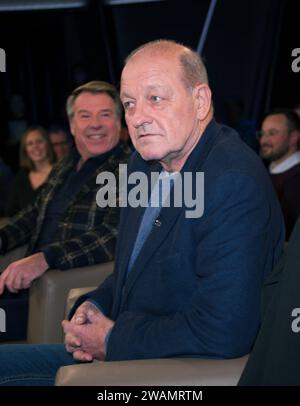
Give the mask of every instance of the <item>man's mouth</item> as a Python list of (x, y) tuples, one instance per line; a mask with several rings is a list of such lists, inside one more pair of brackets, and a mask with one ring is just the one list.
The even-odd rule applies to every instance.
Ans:
[(87, 135), (87, 138), (91, 140), (96, 140), (94, 141), (100, 140), (105, 137), (106, 134), (100, 134), (96, 133), (98, 134), (91, 134)]
[(150, 133), (146, 133), (144, 134), (140, 134), (138, 135), (138, 139), (150, 137), (156, 136), (157, 134)]

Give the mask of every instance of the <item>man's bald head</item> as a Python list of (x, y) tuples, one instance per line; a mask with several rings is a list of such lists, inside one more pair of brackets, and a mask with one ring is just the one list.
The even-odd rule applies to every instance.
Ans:
[(174, 58), (175, 63), (177, 61), (182, 70), (182, 80), (187, 89), (192, 89), (196, 85), (202, 83), (208, 84), (207, 72), (204, 64), (200, 56), (190, 48), (171, 40), (156, 40), (147, 43), (139, 47), (130, 53), (125, 61), (125, 65), (135, 58), (142, 57), (146, 54), (154, 58), (158, 56), (168, 58)]

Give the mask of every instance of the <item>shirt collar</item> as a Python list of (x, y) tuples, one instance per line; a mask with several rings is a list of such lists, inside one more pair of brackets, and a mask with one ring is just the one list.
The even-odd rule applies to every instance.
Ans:
[[(117, 145), (110, 150), (100, 155), (93, 157), (90, 158), (84, 162), (80, 169), (80, 170), (84, 167), (97, 166), (97, 167), (104, 163), (110, 157), (115, 154), (118, 153), (121, 148), (120, 143), (117, 144)], [(75, 165), (76, 166), (81, 158), (80, 155), (76, 149), (75, 147), (72, 153), (72, 158)]]
[(273, 167), (269, 166), (269, 170), (271, 174), (279, 174), (284, 172), (288, 170), (299, 163), (300, 163), (300, 151), (297, 151), (294, 153), (285, 160)]

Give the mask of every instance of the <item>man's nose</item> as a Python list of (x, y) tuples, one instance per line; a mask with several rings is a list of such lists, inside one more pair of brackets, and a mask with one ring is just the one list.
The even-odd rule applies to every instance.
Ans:
[(89, 125), (94, 128), (98, 128), (102, 127), (102, 121), (101, 117), (97, 116), (92, 116), (90, 120)]
[(138, 128), (146, 124), (150, 124), (152, 122), (152, 118), (151, 117), (146, 106), (142, 103), (138, 103), (135, 107), (133, 113), (131, 117), (132, 119), (132, 123), (135, 128)]

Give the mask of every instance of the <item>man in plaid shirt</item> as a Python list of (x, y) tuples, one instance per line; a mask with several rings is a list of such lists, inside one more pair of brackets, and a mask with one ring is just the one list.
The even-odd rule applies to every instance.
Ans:
[(25, 258), (15, 262), (8, 266), (0, 276), (0, 294), (7, 288), (10, 292), (15, 293), (22, 289), (29, 288), (33, 280), (39, 277), (49, 268), (58, 268), (62, 270), (113, 260), (119, 217), (119, 207), (98, 208), (95, 197), (101, 186), (96, 184), (96, 176), (103, 171), (112, 172), (118, 180), (119, 164), (127, 162), (130, 152), (119, 141), (121, 126), (121, 106), (117, 90), (106, 82), (94, 81), (83, 85), (73, 91), (67, 102), (67, 111), (78, 154), (55, 165), (46, 184), (34, 205), (29, 206), (12, 218), (10, 224), (0, 230), (0, 249), (2, 254), (14, 248), (27, 243), (29, 244)]

